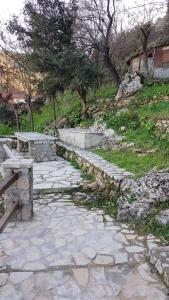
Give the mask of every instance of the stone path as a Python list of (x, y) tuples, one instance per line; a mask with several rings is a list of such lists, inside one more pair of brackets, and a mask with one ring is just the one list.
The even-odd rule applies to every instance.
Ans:
[(80, 175), (80, 171), (73, 168), (70, 163), (62, 159), (63, 158), (56, 157), (56, 161), (51, 161), (39, 163), (34, 163), (33, 171), (34, 179), (34, 192), (41, 192), (45, 193), (54, 192), (60, 192), (64, 191), (71, 190), (78, 187), (82, 183), (82, 179)]
[(151, 268), (146, 261), (145, 237), (138, 236), (125, 225), (116, 223), (113, 219), (108, 216), (104, 216), (101, 210), (89, 211), (84, 208), (75, 206), (73, 202), (73, 196), (66, 194), (53, 194), (41, 195), (40, 198), (36, 197), (34, 205), (34, 217), (32, 222), (16, 223), (9, 223), (7, 227), (0, 236), (0, 299), (7, 300), (40, 300), (61, 299), (90, 300), (96, 299), (131, 300), (156, 299), (160, 300), (167, 299), (167, 290), (157, 275), (151, 272)]
[(152, 271), (150, 266), (147, 262), (146, 256), (147, 250), (146, 246), (147, 238), (151, 244), (152, 236), (146, 237), (138, 236), (124, 224), (120, 224), (108, 216), (103, 214), (103, 210), (88, 210), (83, 207), (76, 206), (73, 201), (80, 192), (69, 195), (68, 191), (80, 186), (83, 182), (79, 171), (74, 169), (69, 163), (59, 158), (55, 161), (34, 164), (34, 216), (32, 221), (19, 223), (10, 222), (0, 237), (0, 300), (59, 300), (63, 299), (78, 300), (95, 300), (99, 299), (114, 300), (152, 300), (156, 299), (161, 300), (168, 299), (167, 290), (158, 275)]

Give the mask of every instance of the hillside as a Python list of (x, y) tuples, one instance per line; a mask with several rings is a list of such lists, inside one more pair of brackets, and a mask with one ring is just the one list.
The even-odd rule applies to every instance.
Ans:
[[(61, 120), (68, 122), (69, 126), (75, 126), (87, 127), (92, 125), (96, 119), (101, 117), (108, 127), (113, 129), (119, 134), (125, 137), (124, 142), (120, 143), (116, 149), (95, 149), (94, 151), (105, 159), (122, 167), (134, 173), (137, 178), (153, 168), (162, 169), (169, 166), (169, 135), (168, 131), (169, 123), (169, 84), (155, 83), (145, 87), (133, 97), (131, 102), (123, 107), (116, 107), (114, 99), (116, 91), (113, 85), (109, 84), (104, 85), (96, 91), (91, 90), (88, 96), (88, 100), (89, 110), (93, 117), (88, 120), (82, 120), (80, 110), (80, 101), (77, 94), (68, 91), (58, 98), (57, 115), (56, 125), (53, 121), (53, 113), (51, 104), (47, 103), (43, 106), (40, 113), (34, 113), (35, 131), (42, 132), (49, 127), (49, 132), (55, 128), (59, 124)], [(8, 135), (13, 134), (16, 129), (0, 123), (0, 135)], [(30, 130), (27, 116), (23, 116), (25, 120), (23, 128), (26, 132)]]

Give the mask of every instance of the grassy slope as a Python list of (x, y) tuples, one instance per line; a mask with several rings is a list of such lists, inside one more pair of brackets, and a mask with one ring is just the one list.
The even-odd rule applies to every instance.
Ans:
[[(64, 115), (69, 116), (71, 112), (75, 112), (80, 109), (80, 102), (79, 98), (76, 93), (73, 93), (69, 91), (66, 91), (63, 96), (58, 97), (59, 106), (59, 110), (56, 104), (56, 110), (57, 120), (61, 119)], [(47, 103), (42, 107), (41, 112), (41, 114), (35, 113), (33, 114), (34, 118), (35, 127), (35, 131), (42, 132), (43, 132), (44, 128), (53, 121), (53, 111), (52, 106), (48, 103)], [(89, 93), (88, 98), (88, 102), (90, 105), (94, 104), (96, 99), (100, 99), (101, 103), (106, 101), (107, 99), (111, 100), (112, 98), (113, 100), (116, 93), (116, 90), (113, 84), (104, 84), (101, 88), (96, 91), (91, 90)], [(16, 128), (11, 127), (7, 125), (0, 123), (0, 135), (12, 135), (16, 130)], [(28, 131), (31, 130), (29, 124), (28, 120), (28, 116), (23, 117), (25, 120), (24, 131)], [(75, 113), (73, 117), (78, 124), (78, 118)], [(85, 122), (84, 120), (83, 124), (86, 125), (91, 124), (91, 122)]]
[(138, 154), (134, 153), (133, 152), (129, 150), (122, 151), (104, 150), (100, 149), (95, 151), (95, 153), (101, 156), (106, 160), (115, 164), (127, 170), (132, 172), (138, 177), (142, 176), (142, 175), (155, 167), (158, 169), (164, 169), (168, 164), (169, 166), (169, 160), (167, 164), (166, 162), (168, 157), (164, 154), (166, 153), (161, 152), (153, 154), (149, 154), (144, 156), (138, 156)]
[(145, 87), (137, 96), (137, 104), (130, 105), (128, 114), (123, 115), (120, 117), (116, 117), (115, 114), (108, 113), (104, 116), (109, 128), (114, 128), (118, 133), (121, 126), (126, 126), (125, 137), (127, 142), (134, 142), (136, 147), (143, 150), (152, 149), (156, 149), (156, 152), (152, 154), (146, 154), (142, 157), (139, 153), (135, 153), (130, 150), (112, 151), (114, 150), (102, 150), (98, 149), (94, 151), (110, 162), (114, 163), (136, 174), (137, 177), (142, 175), (153, 168), (162, 169), (169, 166), (169, 135), (160, 133), (159, 131), (155, 129), (155, 123), (160, 119), (169, 119), (169, 101), (165, 101), (164, 97), (169, 95), (169, 85), (161, 85), (157, 84), (150, 87)]
[[(156, 153), (143, 156), (130, 150), (117, 151), (109, 150), (96, 150), (96, 153), (100, 155), (107, 160), (129, 170), (136, 174), (136, 176), (140, 176), (151, 169), (155, 167), (158, 169), (162, 169), (169, 166), (169, 137), (160, 135), (154, 131), (154, 125), (157, 119), (169, 119), (169, 101), (164, 101), (164, 97), (169, 96), (169, 85), (163, 84), (162, 85), (157, 84), (150, 86), (146, 86), (143, 90), (138, 93), (136, 103), (129, 106), (129, 113), (117, 118), (115, 114), (112, 110), (105, 112), (104, 119), (109, 127), (115, 129), (118, 133), (121, 126), (125, 126), (126, 130), (124, 134), (127, 142), (134, 142), (137, 147), (143, 149), (156, 149)], [(69, 116), (73, 113), (73, 119), (77, 125), (80, 125), (79, 115), (75, 112), (80, 109), (80, 101), (77, 95), (68, 91), (63, 95), (59, 97), (59, 111), (57, 108), (57, 120), (61, 119), (64, 115)], [(90, 91), (88, 98), (88, 103), (91, 105), (96, 104), (96, 100), (100, 107), (109, 100), (113, 100), (116, 93), (114, 86), (108, 84), (103, 86), (96, 91)], [(53, 118), (52, 106), (47, 102), (42, 109), (41, 114), (34, 113), (35, 129), (37, 131), (42, 132), (46, 126), (52, 122)], [(11, 128), (4, 124), (0, 124), (0, 135), (6, 135), (13, 134), (16, 128)], [(27, 121), (25, 131), (29, 131), (30, 129), (27, 116), (24, 117)], [(83, 121), (81, 125), (91, 125), (92, 121)]]

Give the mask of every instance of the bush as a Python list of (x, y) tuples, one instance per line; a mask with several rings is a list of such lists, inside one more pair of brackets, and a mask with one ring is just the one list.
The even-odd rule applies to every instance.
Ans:
[(92, 119), (87, 119), (85, 120), (84, 120), (79, 124), (81, 128), (86, 128), (90, 127), (94, 124), (94, 120)]
[(66, 116), (71, 124), (72, 127), (76, 127), (78, 125), (82, 122), (81, 109), (82, 108), (75, 108), (73, 111), (68, 114), (66, 114)]
[(113, 113), (106, 113), (103, 117), (104, 122), (106, 122), (108, 128), (112, 128), (118, 132), (119, 131), (121, 127), (125, 126), (128, 129), (134, 129), (134, 130), (140, 127), (140, 123), (138, 115), (136, 112), (134, 112), (128, 111), (130, 112), (122, 113), (122, 114), (118, 116), (114, 115), (111, 114)]

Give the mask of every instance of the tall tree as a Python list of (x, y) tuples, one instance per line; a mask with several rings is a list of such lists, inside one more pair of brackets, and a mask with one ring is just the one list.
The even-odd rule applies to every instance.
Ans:
[[(68, 5), (61, 1), (57, 0), (28, 0), (25, 4), (23, 12), (23, 16), (24, 22), (20, 22), (19, 18), (15, 17), (9, 22), (8, 29), (11, 34), (15, 34), (19, 42), (25, 41), (25, 48), (29, 49), (31, 53), (31, 59), (34, 64), (35, 70), (41, 73), (43, 78), (45, 78), (46, 82), (43, 87), (47, 88), (48, 95), (51, 97), (53, 105), (54, 119), (56, 119), (55, 96), (57, 91), (63, 90), (68, 83), (65, 79), (65, 75), (68, 72), (69, 54), (74, 46), (73, 43), (73, 25), (76, 13), (76, 4), (74, 0), (70, 1)], [(53, 82), (51, 85), (51, 78), (53, 78)]]
[(148, 56), (147, 54), (148, 46), (151, 36), (152, 32), (155, 31), (155, 22), (161, 10), (161, 2), (157, 2), (155, 3), (150, 1), (148, 4), (146, 0), (144, 0), (141, 5), (137, 8), (137, 7), (133, 10), (128, 12), (131, 26), (131, 27), (136, 26), (139, 32), (140, 41), (143, 55), (142, 53), (142, 72), (145, 74), (149, 73), (148, 72)]
[(68, 86), (77, 91), (80, 97), (82, 105), (82, 112), (84, 116), (87, 116), (87, 108), (86, 97), (88, 89), (97, 79), (96, 68), (87, 58), (86, 53), (80, 53), (74, 40), (74, 27), (77, 11), (76, 1), (72, 0), (67, 4), (58, 0), (40, 0), (34, 1), (28, 0), (24, 7), (24, 23), (20, 23), (18, 18), (15, 17), (9, 24), (9, 29), (11, 33), (16, 34), (18, 40), (20, 41), (24, 40), (27, 48), (31, 49), (31, 56), (35, 66), (35, 69), (43, 74), (44, 82), (41, 86), (45, 89), (52, 100), (54, 113), (54, 118), (56, 118), (55, 98), (58, 92), (63, 92)]
[(112, 42), (117, 36), (117, 30), (118, 22), (117, 18), (118, 14), (118, 2), (120, 1), (114, 0), (113, 1), (107, 0), (82, 0), (79, 5), (80, 5), (78, 20), (77, 24), (76, 24), (78, 32), (77, 35), (78, 43), (80, 42), (82, 48), (90, 52), (97, 51), (97, 52), (104, 64), (110, 72), (115, 83), (119, 86), (120, 78), (117, 70), (115, 54), (114, 50), (112, 46)]

